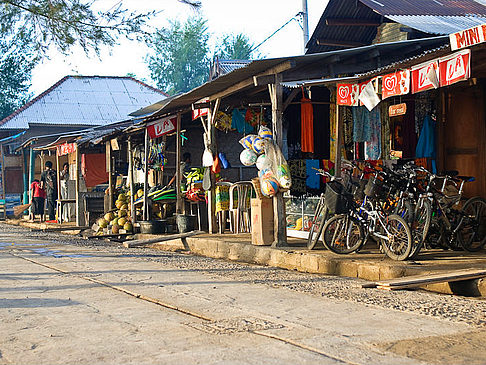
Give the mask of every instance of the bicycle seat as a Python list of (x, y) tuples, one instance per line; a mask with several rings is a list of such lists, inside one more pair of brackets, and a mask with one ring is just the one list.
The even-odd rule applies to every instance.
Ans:
[(440, 174), (442, 176), (446, 176), (455, 177), (460, 173), (456, 170), (448, 170), (444, 171)]
[(456, 176), (456, 178), (467, 182), (471, 182), (475, 181), (475, 177), (471, 176)]

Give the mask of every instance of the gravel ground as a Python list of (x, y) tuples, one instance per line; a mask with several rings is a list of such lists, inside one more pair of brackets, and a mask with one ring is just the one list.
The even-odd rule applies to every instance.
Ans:
[(357, 302), (372, 306), (408, 312), (434, 317), (453, 322), (462, 322), (481, 328), (486, 328), (486, 300), (477, 298), (471, 298), (431, 293), (423, 291), (387, 291), (376, 289), (364, 289), (360, 287), (364, 281), (358, 279), (302, 273), (280, 269), (239, 263), (235, 263), (178, 253), (164, 252), (146, 249), (127, 249), (117, 243), (82, 239), (78, 237), (53, 233), (36, 232), (20, 227), (0, 224), (0, 236), (21, 235), (25, 239), (37, 239), (59, 244), (70, 244), (87, 247), (91, 249), (122, 255), (139, 255), (142, 260), (160, 262), (163, 266), (181, 269), (189, 268), (192, 270), (196, 267), (203, 273), (211, 277), (245, 281), (304, 293), (347, 301)]

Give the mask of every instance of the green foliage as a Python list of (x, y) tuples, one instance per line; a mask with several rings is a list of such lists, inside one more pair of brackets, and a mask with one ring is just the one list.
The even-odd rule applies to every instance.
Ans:
[[(72, 46), (77, 45), (81, 46), (87, 54), (91, 49), (99, 54), (100, 46), (104, 45), (115, 46), (118, 36), (124, 36), (128, 38), (141, 40), (145, 36), (144, 27), (148, 19), (157, 13), (154, 11), (143, 13), (132, 12), (123, 6), (123, 0), (118, 1), (115, 6), (107, 10), (95, 11), (96, 0), (0, 0), (0, 35), (14, 34), (25, 29), (31, 30), (34, 37), (34, 44), (37, 51), (45, 52), (52, 43), (63, 53), (68, 53)], [(202, 4), (198, 1), (178, 0), (197, 8)], [(3, 14), (9, 14), (9, 22), (5, 22)]]
[[(23, 31), (14, 36), (0, 38), (0, 120), (11, 114), (16, 109), (25, 103), (25, 102), (33, 96), (28, 92), (31, 84), (31, 73), (38, 61), (35, 50), (32, 47), (30, 35), (27, 31)], [(6, 14), (2, 14), (2, 18), (6, 18)]]
[(156, 83), (158, 87), (172, 95), (182, 92), (186, 92), (202, 84), (207, 81), (209, 69), (208, 44), (209, 36), (207, 30), (206, 21), (199, 17), (192, 17), (184, 25), (177, 21), (172, 21), (169, 27), (160, 29), (152, 36), (148, 42), (149, 47), (152, 49), (153, 53), (147, 57), (148, 66), (151, 73), (151, 77)]
[(247, 36), (243, 34), (238, 34), (236, 35), (229, 35), (224, 38), (217, 54), (220, 59), (241, 60), (250, 60), (252, 57), (252, 52), (253, 44), (249, 40)]

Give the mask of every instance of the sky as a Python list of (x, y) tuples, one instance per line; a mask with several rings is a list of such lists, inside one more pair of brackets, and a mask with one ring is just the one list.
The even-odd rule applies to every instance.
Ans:
[[(69, 56), (63, 56), (54, 49), (50, 50), (47, 58), (35, 68), (33, 72), (31, 92), (37, 95), (51, 86), (66, 75), (83, 75), (124, 76), (128, 73), (135, 74), (137, 78), (155, 86), (151, 80), (147, 66), (144, 60), (149, 50), (144, 44), (126, 40), (120, 40), (119, 44), (110, 49), (105, 47), (98, 58), (95, 54), (88, 56), (80, 49), (73, 49)], [(258, 44), (302, 10), (302, 0), (202, 0), (202, 7), (199, 11), (207, 21), (209, 33), (216, 39), (229, 34), (245, 34), (254, 45)], [(195, 14), (194, 10), (176, 0), (124, 0), (125, 7), (139, 12), (154, 10), (161, 12), (149, 21), (153, 28), (168, 26), (170, 18), (182, 21)], [(303, 54), (303, 32), (297, 21), (292, 21), (258, 49), (260, 56), (264, 58), (282, 57)], [(311, 35), (327, 4), (327, 0), (308, 0), (309, 35)], [(116, 4), (119, 0), (97, 0), (98, 6), (111, 6)]]

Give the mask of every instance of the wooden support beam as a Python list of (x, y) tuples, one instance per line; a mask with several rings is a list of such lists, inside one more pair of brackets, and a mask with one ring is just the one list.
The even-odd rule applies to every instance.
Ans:
[(339, 107), (338, 103), (336, 101), (336, 138), (335, 149), (336, 147), (335, 156), (335, 176), (340, 178), (341, 174), (341, 162), (342, 158), (341, 154), (342, 148), (343, 122), (341, 118), (340, 119)]
[(321, 46), (327, 46), (342, 47), (346, 48), (347, 47), (353, 48), (354, 47), (359, 47), (368, 45), (362, 42), (344, 41), (339, 40), (323, 39), (319, 39), (318, 41), (317, 39), (317, 44)]
[(327, 18), (326, 21), (326, 25), (331, 26), (348, 26), (355, 27), (359, 26), (368, 27), (377, 27), (381, 25), (381, 22), (377, 21), (368, 20), (364, 20), (351, 18)]
[(145, 161), (144, 166), (144, 185), (143, 208), (143, 220), (145, 221), (150, 219), (149, 209), (148, 204), (148, 167), (149, 147), (150, 137), (148, 133), (148, 129), (146, 128), (145, 127), (145, 131), (144, 154)]
[(181, 151), (182, 147), (181, 138), (181, 113), (178, 113), (177, 115), (176, 132), (177, 130), (176, 137), (176, 214), (181, 214), (183, 209), (183, 199), (181, 195), (181, 178), (182, 180), (181, 171)]
[(112, 154), (112, 150), (110, 141), (106, 141), (105, 143), (106, 159), (106, 169), (108, 173), (109, 196), (109, 210), (113, 209), (114, 192), (113, 171)]
[(290, 93), (283, 104), (282, 108), (282, 112), (284, 112), (287, 108), (293, 101), (293, 100), (297, 95), (300, 91), (300, 88), (294, 88)]
[[(216, 216), (216, 211), (215, 180), (215, 176), (211, 171), (211, 187), (208, 193), (208, 223), (209, 233), (217, 233), (218, 231)], [(208, 127), (207, 125), (208, 134), (209, 148), (214, 155), (217, 153), (216, 129), (214, 123), (215, 117), (219, 109), (220, 105), (221, 99), (217, 99), (214, 105), (214, 107), (210, 108), (208, 118)]]
[(90, 222), (85, 222), (84, 213), (85, 209), (83, 209), (80, 191), (80, 181), (81, 177), (80, 166), (80, 159), (81, 157), (79, 145), (76, 144), (75, 157), (75, 189), (76, 211), (76, 226), (80, 227), (84, 226)]
[(192, 110), (194, 110), (208, 108), (210, 107), (210, 102), (208, 101), (209, 102), (205, 102), (193, 103), (192, 106)]
[[(282, 150), (283, 142), (283, 99), (282, 74), (275, 74), (274, 84), (269, 86), (270, 97), (272, 104), (272, 123), (274, 139), (278, 147)], [(283, 197), (283, 193), (279, 191), (273, 199), (274, 213), (274, 241), (272, 244), (273, 247), (281, 247), (287, 245), (287, 227), (286, 220), (285, 205)]]
[(136, 223), (136, 214), (134, 202), (135, 201), (134, 170), (134, 162), (133, 153), (132, 138), (130, 137), (129, 136), (128, 141), (128, 177), (130, 189), (130, 207), (132, 223)]
[(274, 83), (275, 78), (274, 75), (267, 75), (263, 76), (253, 76), (253, 80), (255, 88), (257, 86), (266, 85)]
[[(213, 95), (209, 96), (210, 101), (216, 100), (220, 98), (226, 97), (237, 92), (241, 91), (241, 90), (254, 85), (253, 76), (236, 84), (224, 90)], [(295, 66), (295, 61), (286, 61), (273, 67), (265, 71), (254, 76), (258, 77), (262, 76), (275, 74), (283, 72)]]

